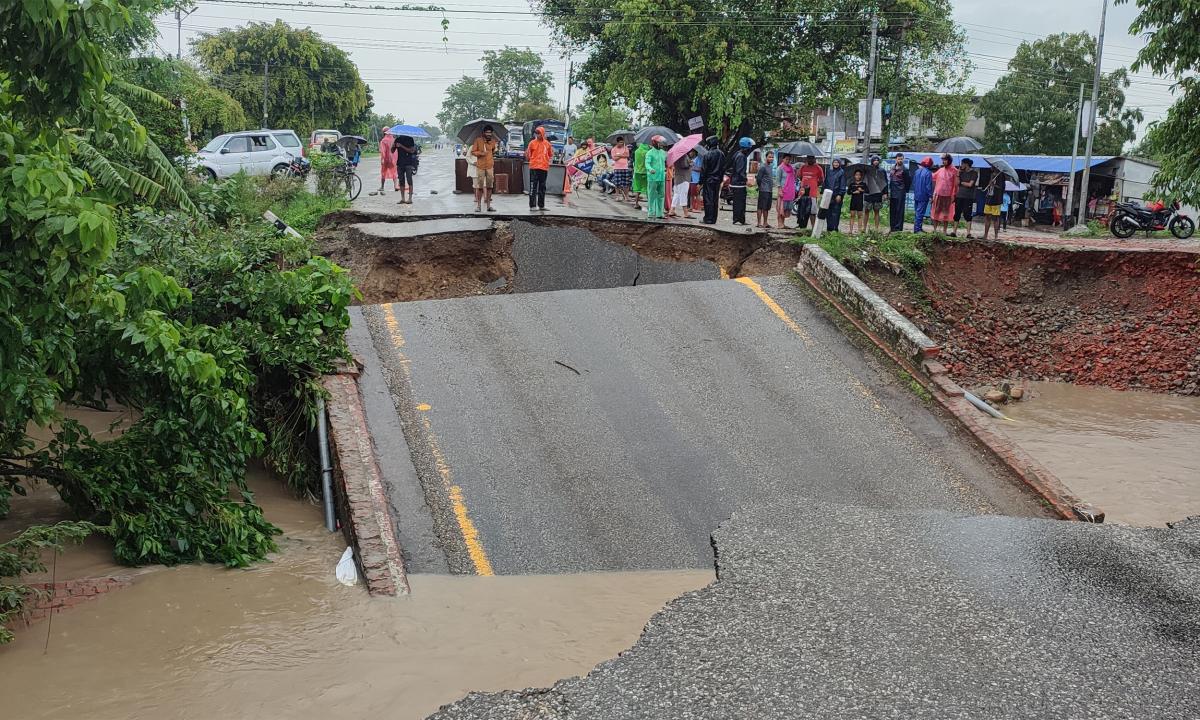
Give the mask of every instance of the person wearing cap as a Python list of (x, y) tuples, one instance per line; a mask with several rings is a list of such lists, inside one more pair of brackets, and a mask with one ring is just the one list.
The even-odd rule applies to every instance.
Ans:
[(923, 232), (923, 222), (929, 207), (930, 201), (933, 195), (933, 179), (931, 169), (933, 162), (931, 157), (927, 156), (922, 159), (913, 175), (912, 184), (912, 191), (914, 199), (914, 223), (913, 232)]
[[(869, 167), (863, 179), (867, 186), (867, 191), (864, 197), (864, 220), (873, 216), (874, 231), (878, 232), (880, 228), (880, 215), (883, 203), (883, 196), (888, 187), (888, 179), (887, 174), (881, 167), (881, 159), (879, 155), (871, 155)], [(865, 222), (863, 229), (866, 230)]]
[(950, 232), (951, 236), (957, 236), (958, 223), (960, 219), (965, 220), (966, 224), (966, 238), (973, 238), (972, 229), (972, 223), (976, 199), (979, 171), (973, 168), (973, 161), (969, 158), (963, 158), (958, 174), (958, 189), (956, 193), (954, 219), (954, 230)]
[(498, 143), (490, 125), (485, 125), (481, 135), (474, 140), (469, 154), (476, 159), (476, 174), (474, 183), (475, 205), (475, 212), (481, 211), (481, 201), (486, 204), (487, 212), (495, 212), (492, 202), (492, 192), (494, 181), (494, 157)]
[(704, 211), (703, 224), (716, 224), (719, 210), (720, 190), (724, 176), (725, 156), (720, 147), (719, 139), (715, 136), (710, 136), (705, 142), (708, 151), (703, 155), (702, 160), (700, 178), (702, 187)]
[(742, 137), (739, 141), (737, 150), (732, 157), (730, 171), (730, 187), (732, 199), (732, 225), (746, 225), (746, 208), (749, 153), (754, 144), (752, 139), (748, 137)]
[(536, 206), (539, 211), (545, 212), (545, 204), (546, 184), (553, 153), (553, 147), (547, 139), (544, 127), (538, 126), (535, 130), (535, 136), (526, 149), (526, 155), (529, 165), (529, 209), (533, 210)]
[(645, 155), (647, 198), (647, 214), (649, 219), (663, 219), (665, 215), (664, 205), (666, 186), (666, 151), (662, 148), (666, 138), (660, 135), (654, 135), (651, 140), (651, 144)]

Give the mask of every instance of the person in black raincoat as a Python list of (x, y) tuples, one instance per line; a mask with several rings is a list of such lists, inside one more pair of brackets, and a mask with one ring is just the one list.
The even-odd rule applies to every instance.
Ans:
[(832, 158), (831, 163), (831, 169), (825, 178), (824, 189), (832, 190), (832, 197), (827, 212), (827, 229), (833, 233), (839, 230), (843, 202), (847, 189), (847, 182), (840, 158)]
[(733, 216), (732, 225), (746, 225), (746, 208), (749, 154), (753, 146), (753, 140), (748, 137), (742, 137), (739, 142), (739, 148), (732, 157), (730, 173), (730, 184), (733, 208)]
[(720, 189), (725, 175), (725, 155), (719, 145), (719, 139), (715, 136), (710, 136), (705, 142), (708, 151), (703, 157), (700, 173), (700, 179), (702, 187), (704, 210), (703, 224), (716, 224), (718, 214), (720, 197)]

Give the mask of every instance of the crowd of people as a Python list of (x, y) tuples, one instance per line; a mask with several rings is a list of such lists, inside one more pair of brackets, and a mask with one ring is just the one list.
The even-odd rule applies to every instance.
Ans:
[[(888, 232), (904, 231), (909, 193), (913, 195), (913, 232), (924, 232), (927, 218), (932, 221), (933, 231), (955, 236), (964, 225), (967, 239), (973, 237), (978, 191), (983, 190), (983, 237), (997, 237), (1006, 223), (1011, 202), (1003, 173), (993, 171), (984, 186), (971, 158), (964, 156), (956, 167), (952, 155), (943, 153), (936, 169), (932, 158), (925, 155), (913, 170), (903, 153), (896, 154), (886, 166), (877, 154), (866, 163), (848, 163), (834, 156), (826, 169), (814, 155), (795, 156), (758, 148), (750, 137), (741, 137), (728, 158), (717, 136), (710, 136), (699, 146), (669, 157), (667, 139), (657, 134), (647, 143), (630, 144), (621, 135), (606, 152), (598, 152), (592, 138), (579, 147), (570, 137), (562, 154), (568, 163), (585, 155), (592, 161), (585, 176), (602, 190), (644, 211), (649, 219), (690, 218), (697, 204), (703, 208), (701, 223), (716, 224), (723, 200), (732, 206), (732, 224), (746, 227), (749, 189), (756, 188), (755, 228), (770, 229), (772, 213), (776, 228), (785, 229), (793, 217), (797, 228), (813, 227), (823, 218), (827, 232), (840, 232), (845, 215), (849, 233), (881, 232), (885, 205)], [(381, 194), (390, 178), (404, 205), (412, 203), (413, 177), (419, 162), (419, 146), (385, 133), (381, 145)], [(494, 160), (500, 145), (493, 129), (487, 125), (466, 151), (471, 159), (476, 212), (493, 212)], [(528, 198), (530, 211), (544, 212), (547, 181), (555, 153), (543, 127), (537, 127), (524, 153), (529, 166)]]

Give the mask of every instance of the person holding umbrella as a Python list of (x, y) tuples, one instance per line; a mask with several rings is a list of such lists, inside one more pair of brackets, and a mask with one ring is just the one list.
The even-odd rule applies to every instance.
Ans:
[(487, 212), (495, 212), (492, 202), (492, 191), (494, 183), (494, 156), (498, 143), (494, 135), (492, 125), (485, 125), (480, 136), (475, 139), (471, 146), (470, 153), (476, 160), (476, 174), (474, 186), (475, 193), (475, 212), (481, 212), (481, 200), (486, 204)]
[(664, 137), (656, 134), (651, 140), (651, 146), (645, 154), (645, 161), (647, 192), (647, 210), (649, 219), (664, 219), (664, 200), (666, 185), (666, 151), (662, 149)]
[(635, 209), (641, 210), (641, 195), (648, 192), (647, 183), (647, 173), (645, 163), (648, 152), (650, 148), (646, 143), (639, 143), (634, 152), (634, 160), (632, 190), (634, 194)]
[(395, 164), (397, 169), (401, 199), (398, 204), (413, 204), (414, 176), (417, 169), (419, 151), (413, 138), (405, 136), (397, 136), (393, 144), (393, 149), (396, 156)]
[(1006, 179), (1004, 173), (993, 169), (989, 184), (985, 187), (984, 214), (984, 224), (983, 239), (987, 240), (990, 227), (993, 231), (994, 238), (998, 240), (1001, 221), (1002, 206), (1004, 205)]
[(955, 227), (950, 236), (956, 236), (960, 218), (966, 221), (966, 235), (968, 239), (973, 238), (972, 231), (972, 222), (976, 197), (979, 171), (973, 168), (973, 161), (969, 158), (963, 158), (958, 173), (958, 189), (956, 195), (954, 218)]
[(703, 156), (700, 177), (703, 195), (704, 213), (703, 224), (716, 224), (719, 208), (720, 190), (724, 175), (725, 156), (719, 145), (719, 139), (715, 136), (710, 136), (705, 143), (708, 150)]
[(732, 157), (730, 173), (730, 185), (733, 209), (733, 216), (732, 225), (746, 225), (746, 208), (749, 153), (754, 144), (752, 139), (748, 137), (742, 137), (739, 141), (739, 147)]

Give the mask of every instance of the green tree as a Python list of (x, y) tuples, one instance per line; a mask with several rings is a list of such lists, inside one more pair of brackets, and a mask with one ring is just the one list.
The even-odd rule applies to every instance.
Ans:
[[(754, 0), (623, 0), (614, 5), (606, 0), (540, 0), (540, 10), (561, 44), (589, 53), (576, 76), (589, 88), (629, 107), (649, 106), (653, 121), (680, 129), (695, 115), (703, 116), (708, 126), (727, 136), (778, 127), (782, 118), (802, 119), (815, 107), (853, 108), (865, 91), (862, 75), (868, 53), (871, 4), (842, 0), (782, 0), (767, 7)], [(970, 69), (961, 51), (963, 36), (950, 19), (950, 0), (888, 0), (878, 3), (882, 37), (893, 39), (888, 51), (901, 69), (895, 76), (904, 93), (918, 97), (961, 86)], [(888, 94), (885, 61), (880, 68), (882, 97)]]
[(481, 79), (464, 76), (461, 80), (448, 87), (441, 111), (436, 116), (445, 134), (454, 137), (463, 124), (475, 118), (496, 118), (499, 114), (497, 96), (487, 82)]
[(506, 116), (509, 122), (522, 123), (532, 120), (562, 118), (564, 113), (552, 103), (527, 100), (518, 105)]
[(349, 133), (364, 137), (373, 142), (382, 139), (383, 128), (404, 123), (403, 119), (393, 114), (379, 114), (372, 111), (366, 114), (366, 116), (349, 128)]
[(527, 48), (523, 50), (508, 46), (498, 51), (486, 51), (481, 59), (483, 64), (484, 78), (491, 91), (496, 94), (498, 111), (504, 113), (506, 119), (515, 114), (518, 107), (525, 102), (545, 105), (549, 103), (548, 91), (553, 82), (553, 77), (545, 68), (541, 56)]
[(419, 122), (418, 126), (425, 130), (432, 138), (436, 138), (441, 134), (441, 130), (439, 126), (428, 122)]
[[(246, 115), (240, 103), (223, 90), (215, 87), (191, 64), (171, 58), (146, 56), (132, 59), (118, 66), (119, 77), (127, 83), (114, 91), (123, 99), (147, 130), (151, 138), (169, 158), (188, 153), (182, 113), (179, 106), (180, 98), (185, 103), (194, 143), (201, 146), (209, 139), (223, 133), (245, 129), (247, 125)], [(137, 87), (148, 90), (169, 102), (169, 107), (139, 91)]]
[(571, 132), (579, 141), (592, 136), (600, 143), (612, 132), (630, 127), (631, 113), (627, 108), (610, 105), (594, 95), (588, 97), (574, 113), (570, 125)]
[(1146, 153), (1160, 161), (1161, 166), (1154, 179), (1155, 188), (1168, 197), (1176, 198), (1191, 205), (1200, 205), (1200, 153), (1195, 150), (1200, 147), (1200, 62), (1200, 42), (1195, 31), (1200, 25), (1200, 7), (1187, 0), (1136, 0), (1141, 12), (1130, 27), (1131, 34), (1148, 35), (1148, 41), (1131, 68), (1135, 72), (1147, 68), (1158, 74), (1171, 76), (1175, 79), (1178, 98), (1169, 109), (1164, 119), (1152, 125), (1143, 143)]
[(260, 121), (265, 83), (267, 102), (266, 125), (296, 130), (302, 137), (319, 128), (349, 129), (363, 120), (371, 105), (370, 93), (354, 64), (343, 50), (323, 40), (312, 29), (294, 29), (278, 20), (274, 23), (252, 23), (242, 27), (204, 35), (193, 43), (193, 49), (214, 84), (225, 90), (243, 106), (251, 117)]
[[(1090, 96), (1094, 75), (1095, 39), (1090, 35), (1082, 32), (1073, 34), (1060, 33), (1032, 42), (1022, 42), (1008, 66), (1008, 71), (982, 99), (979, 109), (986, 121), (986, 148), (995, 152), (1065, 155), (1070, 154), (1073, 143), (1079, 85), (1084, 84), (1085, 99)], [(1134, 125), (1143, 119), (1140, 109), (1126, 109), (1123, 89), (1130, 84), (1124, 68), (1102, 75), (1099, 94), (1096, 135), (1092, 144), (1097, 154), (1119, 154), (1125, 143), (1134, 140)]]

